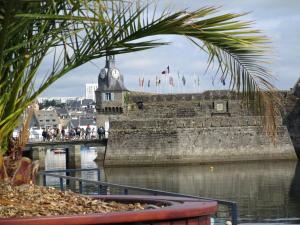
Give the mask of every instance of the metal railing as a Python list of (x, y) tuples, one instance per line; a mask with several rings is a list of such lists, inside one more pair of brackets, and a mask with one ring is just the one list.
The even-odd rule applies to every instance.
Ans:
[[(237, 205), (235, 202), (217, 199), (210, 198), (206, 198), (190, 195), (158, 190), (153, 189), (136, 187), (127, 185), (123, 185), (112, 183), (100, 181), (100, 171), (97, 167), (92, 169), (74, 169), (58, 170), (40, 171), (39, 173), (42, 177), (44, 187), (47, 186), (46, 178), (47, 176), (57, 178), (59, 179), (59, 187), (61, 191), (65, 190), (68, 184), (71, 181), (78, 183), (78, 191), (81, 195), (83, 192), (83, 183), (88, 184), (94, 184), (97, 188), (97, 194), (101, 195), (120, 194), (128, 195), (129, 194), (137, 194), (160, 195), (178, 197), (186, 197), (204, 200), (207, 201), (215, 201), (218, 203), (218, 207), (217, 218), (227, 218), (231, 220), (232, 225), (238, 225), (238, 212)], [(97, 181), (91, 180), (76, 177), (68, 176), (73, 172), (81, 172), (84, 171), (97, 171)], [(66, 175), (53, 174), (55, 173), (66, 173)], [(75, 186), (76, 190), (76, 184)]]

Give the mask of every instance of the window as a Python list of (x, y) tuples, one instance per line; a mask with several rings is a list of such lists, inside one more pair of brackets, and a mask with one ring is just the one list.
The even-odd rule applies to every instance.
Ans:
[(50, 120), (46, 120), (46, 122), (50, 122)]
[(216, 104), (216, 111), (224, 111), (224, 105), (225, 104), (220, 103)]
[(57, 120), (54, 119), (51, 121), (55, 122)]
[(113, 100), (112, 99), (111, 93), (105, 93), (105, 100), (109, 101)]
[(103, 93), (102, 96), (102, 100), (105, 101), (113, 101), (114, 99), (114, 94), (112, 93)]
[(140, 101), (136, 103), (139, 110), (143, 110), (144, 108), (143, 102), (141, 101)]

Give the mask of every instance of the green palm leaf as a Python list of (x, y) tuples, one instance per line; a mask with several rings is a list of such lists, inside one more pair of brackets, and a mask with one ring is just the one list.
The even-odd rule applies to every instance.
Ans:
[[(177, 35), (186, 37), (202, 50), (208, 53), (208, 67), (217, 62), (219, 66), (217, 76), (230, 79), (230, 89), (240, 94), (247, 106), (263, 117), (266, 131), (272, 136), (276, 136), (276, 118), (279, 114), (277, 101), (278, 97), (271, 83), (273, 78), (265, 68), (265, 64), (268, 47), (268, 39), (255, 30), (250, 28), (251, 23), (240, 21), (241, 14), (219, 14), (215, 7), (207, 7), (190, 12), (184, 10), (173, 13), (165, 11), (161, 14), (149, 13), (151, 5), (141, 6), (122, 1), (66, 0), (51, 1), (45, 0), (14, 0), (8, 1), (0, 0), (0, 144), (11, 133), (23, 110), (40, 94), (55, 81), (70, 71), (94, 59), (106, 56), (134, 52), (153, 48), (170, 43), (154, 39), (159, 35)], [(52, 67), (48, 75), (36, 90), (32, 89), (37, 76), (37, 72), (43, 60), (52, 51)]]

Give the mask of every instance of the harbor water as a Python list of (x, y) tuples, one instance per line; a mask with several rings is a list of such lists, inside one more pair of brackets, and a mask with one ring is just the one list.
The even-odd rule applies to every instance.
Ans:
[[(95, 164), (94, 160), (97, 154), (93, 148), (83, 148), (81, 151), (81, 168), (92, 168), (99, 167), (101, 170), (101, 180), (113, 183), (142, 187), (186, 194), (234, 201), (238, 203), (239, 215), (240, 222), (244, 224), (262, 223), (267, 224), (300, 224), (300, 164), (295, 161), (244, 162), (242, 163), (236, 163), (184, 166), (152, 167), (134, 167), (102, 168), (102, 165)], [(59, 169), (65, 169), (65, 154), (55, 154), (49, 149), (46, 156), (46, 170)], [(97, 172), (93, 171), (84, 171), (75, 175), (77, 176), (92, 180), (97, 180)], [(58, 179), (47, 177), (47, 184), (58, 185)]]

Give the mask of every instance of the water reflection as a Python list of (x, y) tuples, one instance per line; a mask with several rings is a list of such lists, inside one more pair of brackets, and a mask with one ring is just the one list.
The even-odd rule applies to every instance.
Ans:
[[(45, 159), (45, 170), (57, 170), (66, 169), (66, 154), (57, 154), (53, 151), (51, 149), (47, 149)], [(91, 147), (91, 148), (82, 147), (81, 150), (81, 168), (97, 168), (97, 165), (94, 161), (97, 155), (96, 149)], [(80, 172), (76, 172), (69, 175), (83, 178), (91, 180), (97, 180), (98, 176), (96, 172), (92, 171), (84, 171)], [(58, 178), (50, 177), (46, 177), (46, 181), (47, 185), (55, 186), (59, 186), (59, 180)], [(75, 186), (78, 190), (78, 184), (72, 183), (72, 181), (69, 187), (70, 188), (74, 188)], [(37, 181), (37, 183), (41, 185), (42, 183), (42, 179), (40, 176)], [(83, 190), (83, 192), (86, 192), (86, 189), (90, 187), (84, 185)], [(57, 172), (59, 173), (54, 173), (57, 174), (66, 175), (66, 173), (65, 173)], [(66, 182), (64, 182), (64, 185), (66, 185)]]
[[(242, 221), (261, 222), (277, 221), (283, 218), (300, 218), (300, 165), (293, 161), (277, 161), (273, 162), (257, 162), (226, 164), (187, 166), (153, 167), (136, 167), (110, 168), (102, 169), (101, 179), (110, 182), (163, 190), (207, 197), (231, 200), (238, 202), (240, 217)], [(96, 156), (96, 149), (82, 149), (81, 154), (82, 159), (81, 164), (82, 168), (94, 168), (97, 166), (93, 160)], [(46, 169), (61, 168), (65, 168), (64, 159), (64, 155), (58, 156), (47, 152), (47, 158)], [(83, 172), (75, 175), (77, 176), (92, 180), (97, 180), (97, 172)], [(85, 185), (84, 190), (93, 188)]]
[[(299, 178), (299, 164), (296, 170), (296, 162), (291, 162), (284, 161), (280, 162), (259, 162), (231, 164), (208, 165), (190, 166), (158, 167), (152, 167), (136, 168), (132, 167), (124, 168), (106, 168), (107, 181), (133, 185), (189, 194), (208, 197), (231, 200), (238, 203), (240, 214), (240, 218), (244, 221), (262, 221), (266, 219), (285, 218), (300, 217), (299, 196), (300, 181)], [(289, 192), (292, 187), (296, 195)]]
[(294, 211), (299, 213), (300, 211), (300, 164), (298, 161), (295, 171), (295, 173), (290, 186), (289, 195), (290, 202), (292, 203), (294, 207), (292, 208), (293, 210)]

